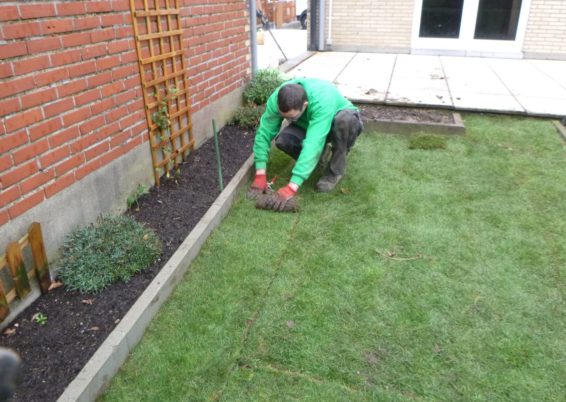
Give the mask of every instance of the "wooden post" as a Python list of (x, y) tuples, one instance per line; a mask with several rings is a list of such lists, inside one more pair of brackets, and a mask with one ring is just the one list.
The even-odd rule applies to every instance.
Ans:
[(42, 293), (47, 293), (51, 284), (51, 279), (43, 241), (42, 233), (40, 224), (37, 222), (33, 222), (28, 231), (29, 237), (29, 242), (31, 246), (33, 256), (35, 264), (35, 269)]
[(20, 299), (22, 299), (31, 292), (31, 289), (23, 260), (19, 242), (12, 242), (7, 246), (6, 253), (6, 258), (8, 262), (14, 282), (16, 293)]
[(6, 298), (6, 297), (2, 284), (0, 284), (0, 322), (1, 322), (9, 315), (10, 311), (9, 304)]

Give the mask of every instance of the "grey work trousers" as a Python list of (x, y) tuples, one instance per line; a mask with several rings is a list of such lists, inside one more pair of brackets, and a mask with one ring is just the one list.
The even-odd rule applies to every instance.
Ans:
[[(332, 147), (332, 156), (328, 165), (325, 175), (338, 176), (344, 175), (346, 167), (346, 156), (355, 142), (357, 138), (363, 129), (363, 125), (360, 114), (357, 110), (345, 109), (338, 112), (335, 116), (332, 123), (331, 129), (327, 136), (326, 143), (330, 143)], [(275, 140), (275, 145), (281, 150), (296, 160), (299, 156), (302, 150), (302, 143), (306, 136), (305, 130), (291, 123), (279, 133)]]

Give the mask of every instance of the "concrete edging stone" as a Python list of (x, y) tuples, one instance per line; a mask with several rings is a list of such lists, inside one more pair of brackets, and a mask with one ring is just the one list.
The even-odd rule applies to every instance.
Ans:
[(127, 358), (129, 354), (141, 339), (147, 327), (161, 306), (168, 298), (176, 286), (181, 280), (209, 236), (227, 214), (241, 188), (245, 185), (251, 174), (253, 165), (253, 154), (246, 161), (176, 251), (122, 319), (75, 378), (67, 387), (57, 402), (89, 402), (94, 401), (105, 389)]
[(554, 120), (553, 123), (562, 139), (565, 141), (566, 141), (566, 127), (562, 125), (560, 121), (556, 120)]
[(465, 134), (466, 130), (461, 115), (457, 112), (452, 112), (454, 123), (450, 124), (427, 122), (414, 122), (391, 120), (363, 120), (365, 131), (374, 131), (398, 134), (413, 134), (425, 132), (431, 133), (451, 135), (458, 134)]

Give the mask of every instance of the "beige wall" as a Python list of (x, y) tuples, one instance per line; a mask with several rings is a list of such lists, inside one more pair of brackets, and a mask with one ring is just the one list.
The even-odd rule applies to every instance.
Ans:
[(523, 48), (524, 54), (526, 58), (543, 58), (566, 59), (566, 0), (532, 0), (528, 23)]
[[(357, 0), (332, 0), (332, 9), (331, 45), (329, 47), (333, 50), (362, 51), (377, 51), (406, 53), (410, 51), (414, 4), (414, 0), (373, 0), (369, 1)], [(330, 0), (326, 0), (325, 4), (327, 16), (326, 34), (328, 43)]]

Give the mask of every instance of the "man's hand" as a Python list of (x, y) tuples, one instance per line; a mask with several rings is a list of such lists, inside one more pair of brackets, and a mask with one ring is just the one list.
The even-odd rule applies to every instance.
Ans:
[(261, 173), (257, 173), (253, 182), (249, 190), (248, 189), (247, 197), (251, 199), (256, 199), (262, 194), (266, 193), (269, 188), (265, 171)]
[(295, 196), (298, 188), (295, 184), (291, 183), (273, 194), (265, 196), (259, 198), (256, 207), (262, 209), (269, 209), (274, 211), (287, 212), (296, 212), (298, 209), (298, 205)]

